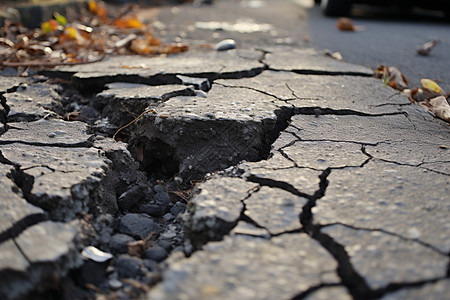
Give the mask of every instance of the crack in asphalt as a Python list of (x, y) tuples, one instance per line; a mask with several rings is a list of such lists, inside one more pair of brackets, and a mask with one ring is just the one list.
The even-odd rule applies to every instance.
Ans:
[(345, 287), (340, 283), (320, 283), (320, 284), (313, 286), (312, 286), (306, 290), (298, 294), (291, 298), (291, 300), (301, 300), (306, 298), (315, 292), (321, 289), (333, 287)]
[(421, 241), (420, 239), (408, 238), (402, 235), (386, 230), (379, 228), (367, 228), (349, 225), (344, 223), (338, 222), (334, 222), (332, 223), (316, 225), (318, 227), (320, 227), (320, 229), (331, 226), (336, 225), (340, 225), (344, 227), (352, 229), (357, 230), (372, 232), (378, 232), (392, 236), (396, 237), (404, 241), (413, 242), (425, 247), (439, 254), (444, 256), (448, 256), (448, 254), (440, 250), (431, 244)]

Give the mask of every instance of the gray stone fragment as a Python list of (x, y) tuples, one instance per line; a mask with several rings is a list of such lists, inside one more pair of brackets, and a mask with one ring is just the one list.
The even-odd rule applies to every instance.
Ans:
[(277, 234), (301, 228), (299, 216), (302, 211), (303, 206), (307, 203), (307, 199), (295, 195), (280, 189), (263, 186), (258, 191), (253, 193), (244, 201), (246, 208), (245, 214), (253, 220), (259, 225), (268, 230), (272, 234)]
[(159, 262), (165, 259), (167, 256), (168, 255), (166, 251), (163, 247), (156, 245), (154, 245), (147, 249), (146, 249), (144, 254), (145, 256), (145, 258)]
[(120, 232), (143, 239), (147, 237), (151, 232), (157, 231), (157, 226), (155, 222), (148, 216), (144, 214), (139, 214), (129, 213), (124, 216), (120, 219), (120, 223), (119, 228)]
[(365, 279), (371, 289), (379, 289), (393, 283), (399, 284), (417, 282), (446, 276), (449, 260), (448, 256), (439, 253), (414, 241), (402, 239), (398, 237), (377, 231), (369, 231), (359, 230), (339, 225), (333, 225), (322, 228), (322, 232), (328, 235), (339, 244), (345, 247), (345, 249), (355, 270)]
[(383, 300), (387, 300), (406, 299), (411, 300), (434, 299), (448, 299), (448, 295), (450, 294), (450, 279), (444, 279), (433, 283), (426, 284), (422, 286), (405, 288), (388, 294), (381, 298)]
[(129, 235), (128, 235), (120, 233), (112, 235), (111, 239), (109, 243), (109, 247), (110, 247), (112, 251), (119, 253), (127, 253), (128, 251), (128, 243), (131, 242), (135, 241), (135, 239)]
[(162, 211), (166, 210), (170, 203), (170, 198), (168, 193), (164, 191), (163, 192), (159, 192), (155, 194), (152, 200), (160, 207)]
[(225, 39), (216, 44), (214, 48), (218, 51), (224, 51), (234, 49), (237, 47), (236, 41), (232, 39)]
[(145, 213), (153, 217), (161, 217), (164, 213), (163, 209), (158, 205), (155, 205), (146, 203), (138, 206), (138, 212), (141, 213)]
[(117, 259), (115, 263), (115, 266), (120, 277), (123, 278), (133, 278), (138, 276), (141, 272), (141, 267), (143, 264), (142, 260), (136, 257), (133, 257), (127, 254), (121, 254)]
[(332, 299), (337, 300), (350, 300), (354, 298), (351, 296), (346, 288), (338, 286), (334, 287), (327, 287), (321, 288), (318, 290), (312, 293), (304, 298), (306, 300), (328, 300)]
[(146, 194), (146, 190), (145, 186), (135, 185), (123, 193), (119, 196), (117, 202), (118, 202), (118, 206), (121, 210), (125, 210), (125, 211), (129, 210), (135, 206), (139, 203), (145, 198)]
[(448, 217), (450, 209), (447, 199), (450, 192), (450, 180), (448, 176), (439, 174), (415, 167), (402, 166), (374, 161), (361, 168), (333, 170), (328, 178), (329, 183), (324, 197), (319, 200), (313, 210), (315, 223), (322, 224), (328, 224), (338, 222), (361, 228), (380, 229), (400, 235), (406, 238), (415, 239), (431, 245), (445, 253), (450, 252), (450, 227), (448, 223)]
[(15, 92), (8, 93), (3, 95), (9, 108), (8, 117), (7, 115), (8, 122), (34, 121), (50, 116), (54, 117), (58, 114), (63, 114), (63, 110), (61, 102), (62, 97), (57, 92), (57, 88), (56, 86), (43, 83), (39, 83), (31, 85), (23, 85), (17, 88)]
[(92, 145), (92, 135), (87, 135), (88, 125), (81, 122), (69, 122), (55, 119), (49, 120), (42, 119), (34, 122), (24, 122), (14, 123), (7, 132), (0, 136), (0, 144), (17, 142), (38, 145), (50, 145), (64, 147), (84, 147)]
[(268, 64), (270, 69), (277, 70), (299, 72), (299, 73), (345, 75), (345, 74), (352, 75), (373, 76), (373, 71), (363, 66), (356, 65), (342, 61), (338, 61), (329, 57), (325, 56), (321, 53), (313, 49), (298, 49), (278, 47), (279, 48), (265, 49), (269, 52), (263, 61)]
[(184, 85), (194, 86), (194, 88), (207, 92), (210, 90), (211, 86), (211, 85), (208, 79), (206, 78), (198, 78), (180, 75), (177, 75), (177, 78), (181, 80)]
[(244, 207), (242, 202), (257, 185), (238, 178), (216, 177), (203, 183), (198, 186), (200, 192), (191, 199), (192, 206), (191, 211), (191, 218), (188, 225), (188, 233), (190, 238), (194, 245), (200, 246), (207, 241), (221, 239), (237, 222)]
[(58, 283), (55, 279), (64, 277), (70, 269), (74, 268), (80, 265), (81, 261), (75, 241), (76, 237), (76, 231), (73, 226), (66, 224), (47, 221), (30, 227), (21, 233), (14, 241), (10, 240), (0, 244), (0, 279), (2, 283), (0, 286), (0, 295), (2, 299), (12, 299), (22, 297), (37, 286), (41, 288), (55, 288)]
[(170, 209), (170, 213), (175, 216), (176, 216), (182, 213), (186, 210), (186, 204), (185, 204), (181, 202), (176, 202), (172, 208)]
[(109, 280), (108, 281), (108, 285), (111, 289), (115, 290), (120, 289), (123, 285), (121, 281), (117, 279), (111, 279)]
[(323, 283), (334, 283), (340, 281), (335, 273), (336, 262), (320, 245), (305, 234), (287, 234), (267, 240), (259, 238), (239, 235), (234, 237), (226, 237), (223, 241), (210, 243), (201, 251), (194, 252), (190, 258), (173, 257), (169, 258), (168, 268), (163, 275), (164, 280), (149, 293), (148, 298), (153, 300), (168, 299), (288, 299), (313, 286)]

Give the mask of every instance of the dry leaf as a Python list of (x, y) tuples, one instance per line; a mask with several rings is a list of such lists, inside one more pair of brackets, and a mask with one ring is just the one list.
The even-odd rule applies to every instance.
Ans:
[(134, 256), (139, 257), (143, 254), (146, 248), (145, 247), (145, 243), (143, 240), (139, 240), (139, 241), (130, 242), (127, 244), (128, 248), (128, 253), (130, 256)]
[(408, 84), (409, 80), (402, 74), (398, 68), (394, 67), (386, 67), (382, 65), (377, 68), (376, 72), (376, 76), (377, 78), (381, 78), (384, 80), (385, 84), (390, 86), (395, 89), (403, 91), (404, 89), (408, 88)]
[(424, 89), (428, 90), (437, 94), (444, 95), (445, 93), (441, 87), (434, 81), (430, 79), (421, 79), (421, 83)]
[(121, 29), (128, 28), (137, 29), (141, 29), (145, 26), (135, 17), (137, 16), (133, 16), (131, 17), (124, 17), (116, 19), (113, 23), (113, 25), (114, 25)]
[(355, 31), (355, 27), (351, 19), (347, 18), (345, 18), (341, 17), (340, 19), (339, 17), (337, 24), (337, 28), (342, 31)]
[(421, 106), (426, 110), (437, 117), (448, 122), (450, 122), (450, 106), (447, 100), (444, 96), (439, 96), (437, 97), (432, 99), (428, 101), (420, 103)]
[(429, 55), (431, 51), (439, 42), (439, 40), (433, 40), (429, 42), (428, 42), (421, 46), (422, 47), (417, 48), (417, 54), (424, 56), (425, 56)]

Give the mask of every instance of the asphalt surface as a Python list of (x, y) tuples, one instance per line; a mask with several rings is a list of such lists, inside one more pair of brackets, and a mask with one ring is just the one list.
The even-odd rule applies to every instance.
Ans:
[[(176, 55), (150, 56), (108, 56), (99, 62), (46, 69), (39, 77), (0, 77), (0, 283), (1, 299), (22, 299), (28, 294), (30, 299), (149, 299), (154, 300), (205, 299), (343, 299), (446, 299), (450, 293), (449, 158), (450, 127), (374, 77), (372, 68), (330, 58), (306, 39), (308, 13), (292, 1), (240, 1), (216, 0), (213, 5), (198, 8), (191, 5), (140, 10), (140, 16), (147, 16), (163, 40), (188, 43), (190, 50)], [(236, 39), (237, 49), (216, 52), (213, 44), (225, 38)], [(139, 115), (139, 119), (120, 133), (121, 142), (112, 139), (114, 133)]]
[[(356, 6), (350, 17), (356, 25), (364, 27), (361, 32), (343, 32), (336, 29), (337, 18), (324, 16), (319, 7), (316, 6), (308, 10), (308, 26), (311, 38), (311, 45), (320, 49), (329, 49), (333, 51), (340, 51), (345, 61), (363, 65), (375, 69), (378, 65), (393, 66), (399, 68), (410, 81), (410, 87), (414, 88), (420, 85), (420, 79), (425, 78), (436, 80), (446, 91), (450, 91), (450, 41), (450, 23), (444, 19), (439, 12), (416, 11), (412, 14), (406, 14), (395, 9), (364, 6)], [(433, 39), (439, 39), (440, 43), (434, 48), (429, 56), (420, 56), (416, 54), (416, 48)]]

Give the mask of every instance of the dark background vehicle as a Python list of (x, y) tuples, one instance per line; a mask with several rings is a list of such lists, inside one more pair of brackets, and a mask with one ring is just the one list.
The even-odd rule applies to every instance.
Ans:
[(323, 11), (326, 15), (333, 16), (347, 16), (350, 12), (353, 4), (364, 4), (382, 6), (390, 6), (395, 5), (404, 9), (410, 9), (414, 7), (419, 7), (424, 9), (441, 10), (445, 13), (447, 17), (450, 17), (450, 0), (315, 0), (316, 3), (320, 3)]

